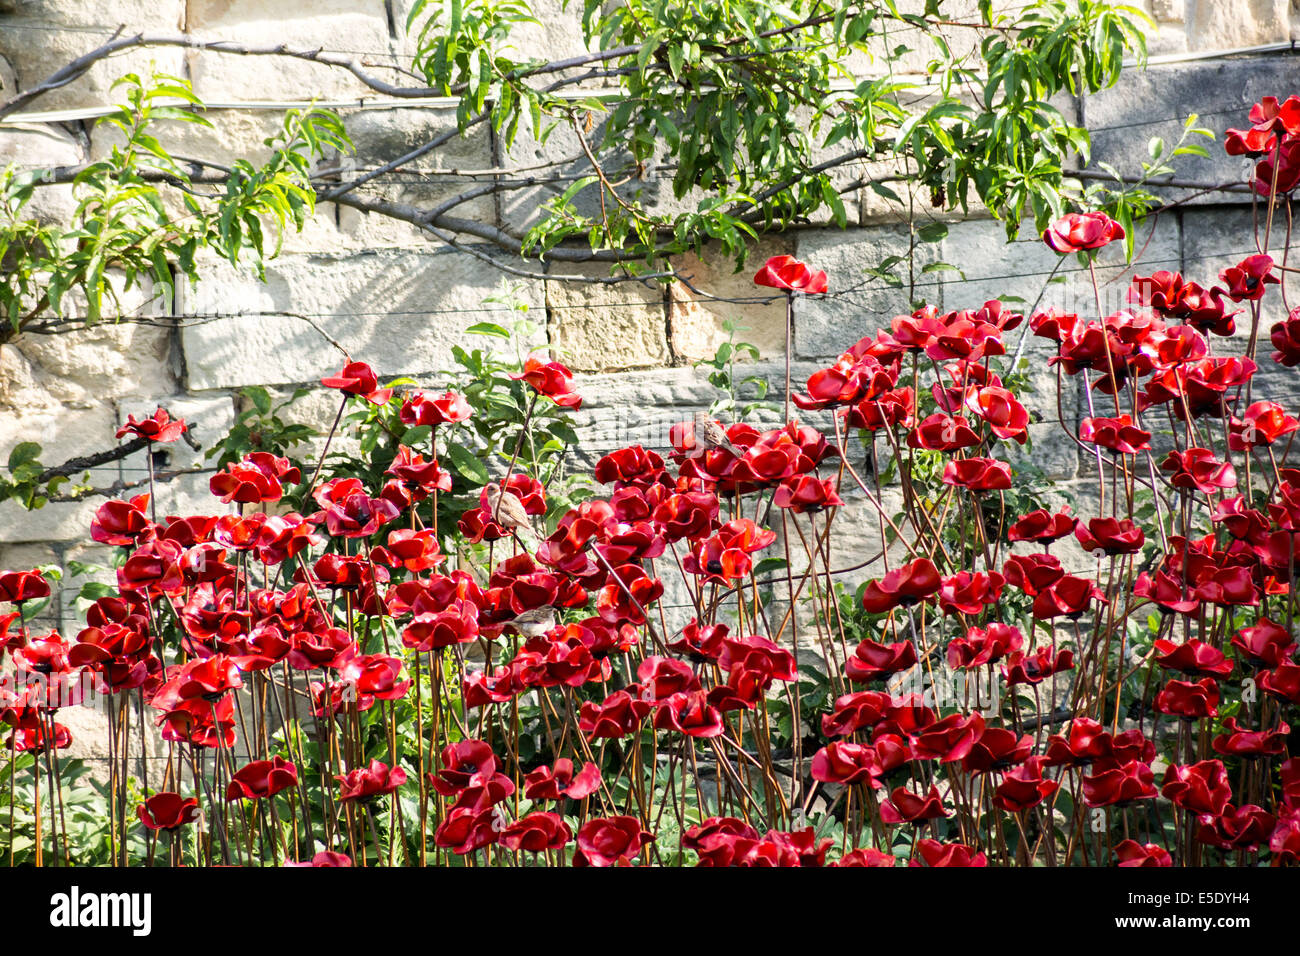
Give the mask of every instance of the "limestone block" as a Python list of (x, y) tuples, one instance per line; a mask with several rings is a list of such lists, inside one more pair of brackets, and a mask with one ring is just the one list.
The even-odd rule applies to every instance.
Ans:
[[(489, 180), (463, 174), (494, 168), (492, 147), (488, 130), (482, 124), (450, 139), (443, 145), (396, 171), (377, 178), (366, 185), (363, 193), (429, 210)], [(342, 178), (351, 178), (350, 169), (367, 170), (390, 162), (457, 128), (454, 111), (421, 108), (355, 112), (344, 120), (356, 149), (354, 155), (346, 158)], [(490, 223), (496, 219), (496, 200), (490, 195), (476, 197), (447, 210), (450, 215)], [(341, 220), (347, 233), (371, 226), (378, 217), (341, 206)], [(422, 244), (427, 240), (416, 226), (392, 222), (393, 234), (401, 237), (400, 244)], [(373, 237), (385, 246), (395, 244), (380, 233)]]
[[(24, 90), (37, 86), (59, 68), (107, 42), (120, 23), (127, 23), (129, 28), (168, 35), (179, 35), (178, 2), (167, 1), (155, 15), (143, 9), (136, 17), (106, 20), (103, 13), (92, 15), (77, 25), (83, 29), (62, 31), (42, 14), (28, 17), (5, 18), (0, 33), (0, 53), (11, 65), (17, 87)], [(47, 92), (29, 104), (24, 111), (45, 111), (109, 105), (122, 101), (121, 91), (110, 88), (119, 77), (132, 72), (145, 76), (153, 69), (173, 75), (183, 75), (185, 58), (178, 47), (154, 47), (133, 49), (96, 63), (83, 76), (63, 87)], [(102, 35), (82, 31), (90, 25), (102, 26)]]
[[(669, 360), (663, 292), (656, 283), (629, 282), (610, 285), (547, 281), (545, 287), (551, 344), (561, 361), (574, 370), (597, 371), (663, 365)], [(608, 270), (599, 266), (576, 269), (565, 266), (564, 273), (596, 276), (608, 275)]]
[(30, 363), (36, 381), (52, 399), (72, 404), (91, 404), (118, 397), (147, 396), (174, 388), (177, 377), (171, 364), (171, 330), (130, 322), (114, 323), (106, 321), (92, 327), (50, 335), (23, 334), (11, 344)]
[[(368, 71), (389, 82), (407, 83), (391, 70), (383, 70), (379, 64), (394, 63), (384, 0), (304, 0), (287, 8), (268, 4), (260, 0), (192, 0), (188, 5), (188, 30), (199, 39), (226, 40), (254, 47), (270, 47), (283, 43), (294, 49), (322, 49), (377, 65)], [(376, 94), (346, 70), (285, 56), (246, 56), (194, 51), (186, 54), (195, 91), (205, 100), (330, 99)]]
[[(271, 154), (265, 142), (282, 131), (284, 118), (282, 113), (271, 111), (221, 109), (206, 112), (204, 116), (212, 125), (208, 127), (196, 122), (173, 120), (158, 120), (153, 127), (154, 134), (166, 149), (178, 158), (207, 160), (227, 167), (240, 158), (258, 166), (265, 163)], [(113, 146), (123, 143), (123, 134), (115, 127), (100, 123), (90, 133), (90, 155), (95, 161), (108, 155)]]
[[(911, 311), (906, 261), (891, 270), (904, 281), (902, 288), (890, 288), (880, 280), (866, 275), (866, 269), (878, 267), (889, 255), (908, 255), (908, 229), (896, 226), (853, 229), (846, 231), (811, 231), (798, 233), (795, 256), (811, 268), (828, 272), (829, 296), (795, 298), (794, 338), (796, 354), (801, 357), (835, 357), (863, 336), (874, 334), (878, 328), (887, 328), (892, 315)], [(921, 274), (922, 266), (937, 259), (937, 246), (933, 243), (917, 243), (915, 248), (916, 278), (921, 283), (930, 277)], [(916, 294), (938, 300), (941, 288), (916, 286)]]
[(793, 253), (794, 243), (787, 238), (764, 238), (752, 247), (744, 267), (737, 273), (731, 260), (722, 257), (716, 246), (707, 248), (704, 258), (690, 253), (672, 259), (672, 269), (687, 278), (698, 294), (681, 282), (669, 285), (669, 321), (674, 355), (692, 361), (713, 357), (720, 345), (729, 339), (722, 322), (729, 320), (737, 326), (736, 341), (754, 344), (763, 356), (783, 354), (785, 347), (785, 305), (783, 297), (773, 297), (773, 291), (754, 286), (752, 275), (772, 256)]
[[(356, 360), (369, 362), (383, 379), (403, 374), (427, 374), (451, 366), (451, 345), (483, 344), (481, 339), (463, 332), (467, 326), (490, 317), (499, 307), (484, 306), (483, 299), (499, 290), (504, 275), (487, 262), (466, 253), (446, 249), (432, 252), (383, 251), (350, 255), (287, 255), (269, 264), (265, 285), (254, 277), (216, 265), (195, 290), (185, 290), (185, 314), (242, 314), (236, 318), (220, 318), (191, 325), (181, 333), (189, 388), (195, 390), (312, 382), (342, 366), (344, 359), (312, 326), (313, 322), (342, 344)], [(519, 292), (524, 302), (537, 310), (542, 304), (542, 290), (526, 283)], [(264, 314), (283, 311), (305, 314), (308, 319)]]
[(1209, 49), (1230, 49), (1286, 41), (1291, 38), (1287, 0), (1197, 0), (1187, 12), (1188, 35), (1194, 48)]
[[(0, 126), (0, 165), (14, 164), (22, 171), (31, 173), (79, 164), (83, 158), (80, 144), (68, 133), (51, 125), (20, 124)], [(38, 187), (22, 211), (22, 216), (48, 224), (66, 224), (71, 218), (76, 207), (71, 185), (48, 184)], [(4, 71), (0, 68), (0, 97), (6, 98), (14, 92), (12, 81), (5, 79)]]
[(85, 539), (88, 535), (90, 523), (102, 499), (89, 499), (70, 503), (50, 503), (39, 509), (28, 512), (12, 499), (0, 503), (0, 543), (47, 542), (51, 541), (68, 542)]
[[(707, 413), (714, 400), (725, 398), (725, 394), (710, 383), (704, 370), (688, 367), (577, 376), (578, 391), (584, 398), (583, 407), (574, 415), (581, 444), (575, 451), (588, 466), (612, 450), (638, 443), (665, 455), (672, 449), (669, 434), (671, 426)], [(766, 360), (744, 367), (744, 374), (764, 378), (768, 383), (770, 401), (780, 404), (784, 373), (784, 362)], [(760, 429), (777, 427), (780, 416), (779, 411), (751, 413), (745, 420)], [(810, 363), (793, 363), (791, 369), (792, 388), (800, 389), (816, 367)], [(810, 416), (800, 416), (816, 427), (829, 431), (829, 422)]]

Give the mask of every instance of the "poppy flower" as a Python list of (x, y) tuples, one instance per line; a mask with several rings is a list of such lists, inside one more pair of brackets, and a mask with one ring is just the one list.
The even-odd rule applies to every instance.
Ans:
[(21, 604), (26, 601), (50, 596), (51, 592), (50, 586), (37, 570), (28, 571), (10, 571), (0, 573), (0, 602)]
[(920, 558), (886, 573), (883, 578), (868, 582), (863, 591), (862, 601), (864, 609), (871, 613), (884, 613), (898, 606), (908, 607), (929, 599), (941, 588), (942, 580), (935, 565), (927, 558)]
[(593, 762), (585, 764), (580, 772), (575, 775), (573, 762), (567, 758), (557, 758), (553, 767), (543, 766), (530, 771), (524, 778), (524, 796), (531, 800), (559, 800), (562, 796), (575, 800), (580, 800), (599, 790), (601, 778), (599, 765)]
[(967, 391), (965, 404), (969, 409), (990, 425), (992, 432), (1001, 439), (1012, 439), (1023, 445), (1028, 437), (1029, 416), (1026, 409), (1008, 389), (994, 386), (979, 388), (971, 386)]
[(194, 798), (182, 798), (179, 794), (172, 792), (159, 792), (150, 797), (137, 807), (137, 817), (146, 827), (152, 830), (174, 831), (187, 824), (194, 822), (200, 815), (198, 800)]
[(1230, 805), (1217, 815), (1205, 814), (1200, 817), (1196, 835), (1197, 840), (1225, 851), (1238, 850), (1252, 851), (1272, 836), (1276, 823), (1275, 816), (1259, 806), (1251, 805), (1236, 807)]
[(334, 776), (340, 785), (339, 799), (343, 801), (356, 800), (365, 801), (381, 795), (391, 793), (407, 781), (406, 771), (399, 767), (389, 767), (376, 759), (370, 761), (367, 767), (354, 769), (343, 775)]
[(633, 487), (647, 487), (659, 483), (664, 476), (664, 460), (656, 451), (646, 449), (639, 444), (619, 449), (604, 456), (597, 461), (594, 471), (595, 480), (603, 484), (614, 484), (616, 488)]
[(144, 417), (137, 421), (134, 415), (129, 415), (126, 422), (117, 431), (115, 437), (120, 439), (129, 434), (146, 439), (151, 443), (168, 443), (176, 441), (186, 430), (186, 422), (180, 419), (172, 420), (166, 410), (160, 407), (150, 416)]
[(677, 693), (688, 693), (699, 689), (699, 679), (691, 667), (683, 662), (656, 656), (647, 656), (637, 668), (638, 681), (652, 699), (657, 702), (664, 700)]
[(848, 852), (832, 865), (839, 867), (895, 867), (898, 861), (892, 854), (872, 848), (860, 848)]
[(1111, 517), (1091, 519), (1085, 523), (1080, 521), (1075, 529), (1075, 536), (1082, 548), (1095, 555), (1099, 552), (1109, 556), (1138, 553), (1141, 549), (1146, 537), (1141, 528), (1128, 518), (1118, 519)]
[(277, 754), (270, 760), (261, 760), (253, 761), (243, 767), (232, 776), (226, 791), (226, 801), (233, 801), (241, 798), (252, 799), (259, 799), (272, 796), (290, 786), (296, 785), (298, 781), (297, 769), (295, 765)]
[(573, 862), (573, 866), (590, 866), (601, 867), (619, 865), (628, 865), (645, 844), (653, 842), (653, 836), (642, 829), (639, 820), (630, 816), (613, 816), (605, 818), (593, 818), (581, 827), (577, 835), (577, 850)]
[(1065, 215), (1051, 224), (1042, 234), (1043, 241), (1055, 252), (1063, 254), (1100, 248), (1114, 241), (1125, 238), (1125, 230), (1121, 225), (1102, 212), (1095, 211), (1083, 213)]
[(677, 637), (667, 643), (668, 649), (687, 656), (693, 661), (699, 663), (710, 660), (717, 660), (724, 648), (724, 642), (729, 632), (728, 625), (722, 624), (700, 627), (697, 620), (692, 618)]
[(1149, 599), (1164, 613), (1188, 613), (1196, 609), (1200, 604), (1200, 600), (1194, 594), (1190, 594), (1182, 581), (1173, 577), (1167, 571), (1159, 570), (1154, 575), (1142, 571), (1134, 585), (1134, 594)]
[(825, 272), (812, 270), (805, 264), (788, 255), (780, 255), (769, 258), (752, 279), (756, 285), (792, 292), (796, 291), (806, 294), (819, 294), (827, 292), (827, 277)]
[(950, 417), (941, 413), (936, 413), (923, 420), (908, 434), (907, 443), (909, 447), (946, 452), (950, 452), (978, 445), (980, 440), (963, 416)]
[(996, 603), (1001, 596), (1006, 579), (998, 572), (978, 572), (960, 571), (954, 575), (944, 578), (939, 591), (939, 605), (945, 614), (961, 613), (973, 615), (978, 614), (986, 607)]
[(430, 785), (443, 796), (457, 796), (472, 784), (476, 778), (493, 774), (497, 768), (497, 759), (490, 745), (480, 740), (462, 740), (444, 747), (439, 756), (440, 769), (435, 773), (427, 774)]
[(1117, 866), (1143, 868), (1171, 867), (1173, 863), (1172, 857), (1167, 850), (1156, 844), (1140, 844), (1129, 838), (1116, 845), (1115, 850)]
[[(405, 445), (399, 445), (396, 455), (384, 474), (393, 476), (401, 482), (404, 490), (408, 492), (413, 501), (422, 500), (426, 495), (435, 491), (450, 491), (452, 487), (452, 475), (441, 467), (437, 459), (426, 459)], [(400, 508), (405, 502), (392, 501)]]
[(1123, 454), (1134, 454), (1150, 448), (1149, 441), (1151, 433), (1143, 430), (1132, 424), (1131, 416), (1125, 414), (1116, 418), (1094, 417), (1082, 419), (1080, 430), (1080, 439)]
[(842, 741), (836, 741), (820, 749), (813, 757), (810, 774), (817, 781), (849, 785), (870, 780), (879, 773), (879, 766), (875, 758), (875, 751), (870, 746)]
[(1028, 513), (1017, 519), (1008, 529), (1007, 535), (1008, 541), (1033, 541), (1048, 544), (1068, 535), (1074, 530), (1077, 520), (1070, 513), (1070, 508), (1066, 506), (1059, 512), (1053, 514), (1042, 508)]
[(331, 851), (322, 851), (315, 854), (309, 862), (285, 862), (284, 867), (308, 867), (337, 868), (352, 867), (352, 859), (343, 853)]
[(984, 853), (964, 844), (956, 843), (944, 843), (927, 838), (917, 841), (916, 848), (921, 860), (911, 860), (908, 867), (987, 867), (987, 860)]
[(974, 457), (965, 459), (951, 461), (946, 465), (941, 479), (944, 484), (963, 487), (973, 492), (980, 492), (996, 490), (1009, 490), (1012, 486), (1010, 466), (1005, 462), (989, 458)]
[(1089, 807), (1122, 806), (1141, 800), (1154, 799), (1157, 793), (1154, 783), (1154, 773), (1146, 762), (1132, 760), (1122, 765), (1103, 770), (1083, 778), (1082, 787), (1085, 802)]
[(283, 484), (296, 484), (302, 480), (299, 468), (291, 466), (287, 458), (275, 456), (265, 452), (253, 452), (245, 456), (243, 460), (229, 464), (210, 479), (210, 490), (224, 502), (255, 503), (268, 503), (278, 501), (283, 495)]
[(836, 699), (831, 713), (822, 715), (821, 722), (823, 734), (828, 737), (846, 736), (864, 728), (872, 727), (880, 721), (893, 701), (888, 694), (877, 691), (861, 691), (840, 696)]
[(375, 405), (384, 405), (391, 399), (393, 389), (389, 388), (379, 389), (377, 377), (370, 366), (363, 362), (349, 362), (338, 374), (321, 379), (321, 384), (329, 388), (337, 389), (347, 394), (356, 395)]
[(776, 540), (775, 532), (758, 526), (750, 518), (739, 518), (722, 525), (717, 532), (695, 545), (683, 561), (683, 567), (687, 572), (703, 576), (703, 581), (715, 581), (723, 584), (749, 575), (753, 565), (750, 555), (767, 547)]
[(1220, 697), (1218, 688), (1213, 678), (1207, 677), (1195, 682), (1172, 680), (1156, 695), (1155, 706), (1158, 711), (1187, 720), (1216, 716)]
[(1041, 646), (1031, 655), (1018, 650), (1009, 653), (1001, 670), (1005, 679), (1009, 685), (1022, 684), (1037, 684), (1056, 673), (1072, 670), (1074, 666), (1073, 651), (1069, 649), (1062, 649), (1058, 651), (1052, 646)]
[(1287, 318), (1274, 324), (1270, 330), (1270, 340), (1275, 350), (1272, 354), (1273, 361), (1286, 367), (1293, 367), (1300, 364), (1300, 306), (1288, 313)]
[(489, 805), (482, 807), (461, 807), (452, 809), (434, 833), (434, 841), (437, 846), (452, 850), (455, 854), (463, 856), (496, 843), (507, 826), (504, 815), (499, 807)]
[(951, 667), (963, 669), (972, 669), (995, 663), (1013, 651), (1019, 651), (1023, 645), (1023, 635), (1016, 627), (999, 622), (991, 622), (986, 629), (974, 625), (968, 629), (965, 635), (953, 638), (947, 647), (947, 658)]
[(1046, 779), (1042, 775), (1044, 760), (1039, 757), (1031, 757), (1022, 765), (1005, 773), (1001, 781), (995, 789), (992, 801), (995, 806), (1007, 812), (1016, 813), (1022, 812), (1036, 806), (1057, 791), (1060, 782)]
[(1255, 254), (1244, 259), (1239, 263), (1222, 271), (1219, 276), (1226, 286), (1226, 293), (1234, 302), (1249, 301), (1256, 301), (1262, 298), (1268, 284), (1278, 284), (1280, 280), (1273, 274), (1274, 260), (1266, 254)]
[(889, 798), (881, 803), (879, 811), (882, 822), (893, 824), (921, 825), (932, 819), (946, 818), (949, 814), (943, 806), (937, 786), (932, 785), (926, 793), (921, 796), (910, 791), (905, 787), (899, 787), (892, 791)]
[(1180, 644), (1168, 639), (1157, 639), (1153, 645), (1157, 663), (1162, 667), (1182, 672), (1195, 677), (1225, 677), (1232, 671), (1233, 663), (1225, 657), (1222, 651), (1198, 639), (1192, 638)]
[(938, 760), (942, 763), (961, 761), (971, 753), (977, 742), (985, 732), (985, 721), (978, 712), (967, 716), (953, 714), (926, 726), (916, 734), (912, 741), (912, 753), (917, 760)]
[(473, 414), (472, 409), (463, 397), (452, 391), (430, 398), (425, 393), (418, 391), (412, 393), (405, 398), (399, 412), (399, 418), (403, 423), (414, 426), (434, 426), (457, 423), (468, 420)]
[(1270, 670), (1261, 670), (1258, 675), (1258, 682), (1260, 689), (1281, 700), (1294, 704), (1300, 704), (1300, 666), (1289, 662), (1285, 662)]
[(91, 540), (110, 545), (132, 545), (152, 527), (147, 513), (151, 495), (146, 493), (126, 501), (115, 499), (107, 501), (98, 508), (90, 527)]
[(834, 479), (820, 479), (811, 475), (803, 475), (787, 479), (778, 486), (773, 496), (773, 503), (776, 507), (785, 508), (799, 514), (818, 512), (828, 507), (838, 507), (845, 504), (836, 492)]
[(845, 675), (850, 681), (866, 683), (882, 680), (896, 672), (908, 669), (918, 662), (915, 647), (911, 642), (905, 641), (884, 645), (868, 639), (863, 639), (857, 646), (853, 655), (847, 659), (845, 666)]
[(1194, 814), (1220, 814), (1231, 803), (1232, 789), (1223, 763), (1218, 760), (1205, 760), (1188, 766), (1172, 765), (1167, 769), (1161, 788), (1162, 794), (1178, 806)]
[(602, 702), (586, 701), (582, 703), (579, 713), (579, 730), (593, 738), (618, 738), (635, 732), (653, 707), (651, 702), (634, 696), (627, 690), (619, 690), (608, 696)]
[(1100, 590), (1092, 580), (1072, 575), (1064, 575), (1042, 590), (1034, 598), (1032, 609), (1034, 617), (1041, 620), (1049, 620), (1058, 616), (1076, 619), (1086, 612), (1094, 599), (1103, 604), (1108, 603)]
[(576, 392), (572, 374), (568, 368), (556, 361), (543, 362), (535, 356), (530, 355), (526, 360), (522, 371), (518, 373), (511, 373), (509, 377), (514, 380), (523, 380), (539, 394), (551, 399), (555, 404), (576, 410), (581, 407), (582, 399)]
[(708, 739), (721, 735), (725, 730), (721, 711), (710, 703), (704, 690), (677, 693), (659, 703), (653, 725), (658, 729), (675, 731), (698, 739)]
[(1269, 849), (1282, 864), (1293, 865), (1300, 860), (1300, 813), (1292, 810), (1279, 816), (1274, 831), (1270, 836)]
[(1240, 421), (1234, 418), (1230, 424), (1229, 447), (1237, 452), (1260, 446), (1269, 446), (1282, 437), (1300, 429), (1300, 421), (1287, 414), (1283, 406), (1271, 401), (1259, 401), (1249, 405)]
[(572, 838), (572, 832), (560, 815), (549, 812), (533, 812), (513, 822), (502, 831), (500, 839), (502, 844), (510, 850), (537, 853), (564, 848)]
[(675, 542), (684, 538), (698, 539), (709, 535), (715, 528), (719, 512), (719, 502), (717, 496), (710, 492), (688, 492), (671, 495), (655, 506), (651, 519), (661, 530), (668, 541)]
[(1175, 488), (1194, 489), (1206, 494), (1213, 494), (1237, 487), (1237, 477), (1231, 462), (1217, 460), (1212, 451), (1202, 448), (1189, 448), (1185, 452), (1171, 451), (1161, 464), (1162, 470), (1172, 473), (1171, 483)]
[(1224, 732), (1213, 739), (1212, 746), (1216, 752), (1229, 757), (1249, 757), (1278, 756), (1286, 754), (1286, 741), (1290, 731), (1289, 725), (1284, 722), (1279, 722), (1278, 726), (1271, 730), (1252, 731), (1239, 725), (1235, 717), (1230, 717), (1223, 721)]

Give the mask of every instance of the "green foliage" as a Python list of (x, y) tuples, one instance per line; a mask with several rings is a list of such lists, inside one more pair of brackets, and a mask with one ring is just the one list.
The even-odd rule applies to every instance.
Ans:
[[(129, 72), (113, 85), (123, 90), (125, 101), (98, 125), (114, 131), (108, 153), (80, 169), (71, 182), (76, 208), (68, 224), (46, 225), (25, 212), (43, 174), (9, 167), (0, 172), (0, 257), (6, 281), (0, 284), (0, 308), (7, 322), (5, 338), (38, 320), (82, 311), (88, 324), (121, 314), (127, 292), (151, 282), (156, 295), (172, 296), (175, 274), (197, 281), (196, 255), (207, 248), (233, 264), (250, 264), (261, 277), (265, 258), (276, 254), (286, 228), (300, 229), (314, 209), (315, 194), (309, 182), (311, 162), (328, 151), (351, 148), (338, 117), (320, 110), (287, 112), (280, 132), (266, 141), (271, 157), (259, 167), (241, 158), (227, 171), (222, 192), (208, 192), (195, 182), (190, 164), (171, 155), (158, 139), (158, 124), (167, 121), (211, 127), (187, 81), (156, 72), (145, 78)], [(180, 209), (171, 201), (180, 195)]]
[[(865, 185), (893, 201), (899, 198), (883, 181), (845, 182), (834, 174), (849, 161), (904, 159), (937, 208), (966, 210), (973, 195), (1006, 222), (1010, 236), (1028, 214), (1040, 229), (1082, 195), (1065, 174), (1068, 159), (1089, 156), (1089, 137), (1048, 102), (1056, 94), (1094, 92), (1115, 84), (1125, 55), (1145, 56), (1144, 12), (1095, 0), (1039, 0), (1000, 15), (981, 3), (982, 21), (962, 22), (943, 0), (930, 0), (922, 12), (904, 12), (894, 0), (863, 0), (837, 5), (811, 0), (705, 3), (698, 0), (633, 0), (618, 4), (583, 0), (583, 36), (595, 54), (576, 63), (619, 86), (610, 96), (566, 98), (553, 66), (518, 59), (511, 42), (514, 31), (537, 21), (525, 0), (419, 0), (408, 21), (419, 43), (415, 66), (436, 89), (461, 98), (458, 114), (463, 127), (485, 111), (507, 146), (514, 141), (522, 120), (543, 142), (558, 125), (566, 125), (591, 166), (571, 182), (525, 239), (525, 250), (543, 255), (566, 239), (633, 255), (652, 265), (663, 256), (715, 242), (741, 264), (755, 234), (821, 216), (846, 225), (842, 192)], [(653, 172), (670, 176), (676, 211), (666, 213), (650, 205), (643, 189)], [(914, 50), (913, 42), (929, 53), (925, 85), (893, 73), (893, 62)], [(976, 57), (953, 48), (940, 26), (984, 31)], [(847, 66), (851, 59), (878, 58), (879, 75), (864, 78)]]
[(779, 412), (780, 406), (768, 400), (768, 381), (760, 375), (737, 376), (736, 360), (755, 362), (761, 357), (758, 348), (749, 342), (737, 341), (737, 333), (748, 330), (729, 319), (723, 321), (723, 329), (728, 335), (727, 340), (719, 345), (713, 358), (696, 361), (695, 367), (712, 369), (708, 374), (708, 382), (725, 394), (711, 402), (709, 414), (729, 422), (743, 420), (762, 410)]
[(301, 423), (286, 422), (281, 416), (284, 410), (309, 393), (308, 389), (300, 388), (278, 404), (274, 404), (270, 394), (264, 387), (254, 386), (240, 390), (240, 394), (250, 407), (239, 414), (234, 425), (228, 433), (205, 452), (205, 459), (216, 457), (215, 467), (219, 469), (242, 459), (246, 454), (259, 451), (289, 457), (301, 468), (303, 464), (295, 457), (294, 450), (300, 445), (319, 435), (315, 428)]

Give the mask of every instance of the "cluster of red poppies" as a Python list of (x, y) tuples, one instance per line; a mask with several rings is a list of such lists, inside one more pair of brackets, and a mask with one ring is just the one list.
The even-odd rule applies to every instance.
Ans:
[(1263, 97), (1249, 112), (1250, 128), (1245, 130), (1229, 129), (1225, 135), (1225, 148), (1228, 154), (1261, 157), (1255, 167), (1253, 187), (1258, 194), (1265, 197), (1288, 195), (1300, 184), (1300, 96), (1293, 95), (1280, 104), (1276, 97)]
[[(77, 638), (28, 634), (21, 611), (51, 591), (37, 572), (0, 573), (0, 649), (21, 679), (0, 689), (0, 718), (13, 729), (6, 746), (41, 753), (69, 746), (70, 732), (53, 717), (88, 689), (138, 693), (170, 744), (228, 754), (246, 731), (236, 692), (251, 690), (263, 725), (268, 689), (302, 687), (319, 733), (334, 734), (332, 803), (367, 819), (411, 780), (390, 735), (391, 764), (361, 756), (359, 715), (410, 697), (424, 654), (441, 694), (415, 783), (435, 797), (432, 842), (447, 855), (504, 850), (584, 866), (623, 865), (661, 853), (641, 790), (662, 739), (672, 767), (691, 763), (699, 805), (679, 841), (703, 866), (893, 866), (900, 846), (915, 866), (979, 866), (1006, 852), (1008, 821), (1020, 832), (1022, 859), (1080, 854), (1126, 866), (1165, 866), (1175, 861), (1156, 811), (1160, 842), (1093, 842), (1085, 813), (1134, 810), (1149, 841), (1157, 797), (1175, 813), (1179, 862), (1199, 862), (1204, 849), (1300, 863), (1300, 766), (1288, 755), (1288, 708), (1300, 706), (1300, 668), (1292, 623), (1296, 536), (1300, 534), (1300, 470), (1284, 467), (1299, 422), (1278, 402), (1249, 399), (1258, 367), (1252, 355), (1216, 355), (1246, 309), (1255, 329), (1278, 264), (1261, 252), (1224, 271), (1210, 290), (1171, 271), (1133, 279), (1127, 309), (1095, 319), (1050, 308), (1029, 317), (1028, 331), (1055, 343), (1058, 375), (1083, 375), (1089, 412), (1072, 438), (1097, 461), (1098, 516), (1038, 508), (989, 528), (983, 514), (1015, 481), (998, 449), (1028, 441), (1031, 415), (992, 364), (1025, 317), (995, 299), (974, 310), (918, 309), (855, 343), (791, 398), (800, 410), (829, 413), (833, 437), (797, 420), (766, 432), (746, 423), (685, 422), (672, 428), (667, 456), (635, 444), (604, 455), (593, 475), (608, 491), (554, 514), (546, 485), (514, 464), (458, 521), (459, 542), (491, 557), (485, 574), (445, 569), (447, 532), (425, 526), (418, 505), (454, 487), (438, 461), (402, 444), (374, 488), (354, 476), (307, 482), (312, 514), (270, 512), (304, 475), (285, 458), (254, 451), (212, 476), (211, 493), (238, 513), (155, 519), (149, 494), (102, 504), (90, 528), (93, 540), (124, 549), (114, 594), (96, 599)], [(813, 559), (836, 519), (851, 429), (908, 460), (924, 454), (942, 463), (930, 489), (909, 473), (906, 522), (916, 533), (859, 592), (867, 638), (823, 642), (834, 702), (812, 720), (808, 779), (778, 785), (767, 734), (772, 701), (798, 702), (799, 658), (781, 643), (796, 607), (772, 630), (754, 575), (757, 557), (778, 540), (767, 516), (779, 508)], [(1229, 151), (1262, 155), (1255, 186), (1266, 196), (1289, 192), (1300, 173), (1300, 98), (1257, 104), (1249, 131), (1229, 133)], [(457, 393), (394, 395), (365, 363), (352, 362), (322, 384), (375, 406), (400, 401), (399, 421), (436, 430), (467, 421), (473, 410)], [(263, 728), (257, 755), (222, 778), (225, 801), (262, 800), (303, 790), (293, 755), (267, 752)], [(1090, 254), (1125, 236), (1121, 226), (1099, 211), (1062, 216), (1042, 236), (1055, 252)], [(175, 831), (216, 810), (168, 789), (147, 796), (136, 815), (150, 830)], [(514, 378), (561, 408), (582, 403), (565, 366), (530, 355)], [(951, 673), (984, 680), (988, 689), (958, 707), (899, 687), (946, 662)], [(788, 256), (765, 263), (754, 282), (795, 296), (825, 293), (827, 277)], [(678, 569), (696, 616), (672, 633), (661, 608), (664, 566)], [(547, 736), (536, 759), (522, 758), (510, 728), (534, 698)], [(700, 791), (699, 757), (709, 757), (740, 815), (712, 815)], [(148, 444), (177, 440), (186, 427), (161, 410), (120, 430)], [(1271, 328), (1276, 363), (1300, 365), (1300, 309)], [(803, 813), (844, 802), (844, 846), (802, 823)], [(1049, 820), (1063, 791), (1071, 794), (1072, 825), (1059, 841)], [(950, 553), (939, 530), (953, 511), (973, 519)], [(1133, 501), (1139, 484), (1156, 492), (1154, 523), (1141, 524)], [(311, 865), (348, 865), (358, 852), (350, 834), (347, 854), (328, 846)], [(1139, 608), (1153, 611), (1147, 639), (1127, 626)], [(1026, 720), (1020, 707), (1046, 690), (1050, 706)], [(796, 717), (793, 765), (803, 765)], [(550, 515), (540, 536), (528, 523)]]

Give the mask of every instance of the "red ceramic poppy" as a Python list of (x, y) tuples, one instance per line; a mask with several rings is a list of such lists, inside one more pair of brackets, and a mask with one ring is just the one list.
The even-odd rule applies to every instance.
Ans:
[(753, 280), (756, 285), (788, 291), (795, 291), (807, 294), (819, 294), (827, 291), (827, 278), (825, 272), (811, 270), (808, 266), (788, 255), (771, 256), (756, 275)]
[(1111, 242), (1125, 238), (1125, 231), (1121, 225), (1102, 212), (1087, 212), (1079, 214), (1068, 214), (1055, 221), (1042, 234), (1043, 241), (1055, 252), (1063, 254), (1101, 248)]
[(349, 362), (338, 374), (321, 379), (321, 384), (329, 388), (337, 389), (347, 394), (356, 395), (375, 405), (385, 405), (392, 396), (392, 388), (379, 388), (376, 376), (370, 366), (363, 362)]

